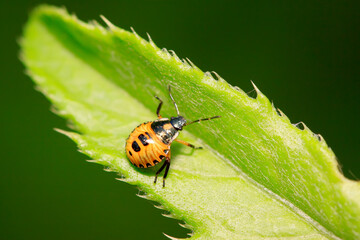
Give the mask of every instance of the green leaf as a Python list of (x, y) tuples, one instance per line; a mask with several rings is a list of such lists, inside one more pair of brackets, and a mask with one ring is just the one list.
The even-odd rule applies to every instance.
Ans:
[[(174, 217), (186, 221), (185, 226), (193, 231), (192, 239), (262, 239), (266, 238), (317, 239), (360, 239), (360, 183), (346, 179), (339, 171), (336, 158), (323, 139), (306, 128), (302, 130), (291, 124), (287, 117), (276, 109), (256, 87), (257, 99), (252, 99), (239, 89), (231, 86), (218, 76), (216, 81), (210, 73), (204, 73), (189, 61), (181, 60), (172, 52), (158, 49), (151, 40), (147, 42), (137, 35), (115, 27), (105, 19), (108, 25), (108, 30), (94, 21), (87, 24), (68, 14), (65, 10), (49, 6), (41, 6), (32, 13), (21, 42), (23, 60), (31, 77), (53, 104), (58, 114), (68, 119), (75, 132), (62, 132), (74, 140), (84, 153), (122, 176), (121, 180), (136, 185), (146, 193), (142, 197), (156, 201)], [(124, 146), (129, 133), (139, 124), (156, 118), (155, 110), (158, 103), (154, 94), (165, 100), (162, 115), (168, 117), (176, 115), (167, 92), (167, 85), (171, 85), (181, 113), (185, 118), (191, 120), (218, 115), (222, 118), (189, 126), (180, 134), (180, 138), (205, 148), (193, 151), (177, 143), (172, 144), (172, 163), (166, 187), (153, 183), (155, 171), (135, 169), (126, 158)]]

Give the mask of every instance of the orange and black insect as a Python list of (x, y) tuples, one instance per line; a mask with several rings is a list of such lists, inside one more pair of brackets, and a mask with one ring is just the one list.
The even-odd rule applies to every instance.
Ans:
[(178, 115), (177, 117), (166, 118), (162, 118), (160, 112), (163, 102), (159, 97), (155, 96), (160, 102), (157, 108), (157, 113), (158, 119), (154, 121), (144, 123), (136, 127), (129, 136), (126, 142), (126, 146), (125, 148), (127, 156), (133, 165), (139, 168), (147, 168), (155, 166), (164, 160), (164, 163), (156, 173), (154, 183), (156, 183), (158, 175), (165, 169), (165, 172), (163, 178), (163, 187), (165, 187), (165, 180), (169, 171), (171, 154), (170, 147), (172, 142), (176, 141), (189, 147), (196, 149), (200, 149), (203, 147), (196, 147), (193, 145), (184, 141), (176, 139), (183, 127), (191, 124), (220, 117), (221, 116), (216, 116), (208, 118), (200, 119), (187, 123), (186, 119), (180, 115), (177, 105), (171, 94), (171, 90), (169, 85), (169, 95), (172, 100)]

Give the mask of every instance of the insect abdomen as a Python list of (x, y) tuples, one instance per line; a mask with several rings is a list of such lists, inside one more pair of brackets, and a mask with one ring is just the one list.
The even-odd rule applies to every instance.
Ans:
[(126, 143), (126, 152), (129, 159), (134, 165), (140, 168), (146, 168), (151, 167), (157, 164), (163, 160), (166, 156), (165, 152), (169, 152), (169, 145), (164, 144), (157, 136), (154, 132), (151, 127), (151, 122), (142, 124), (136, 128), (134, 130), (130, 135)]

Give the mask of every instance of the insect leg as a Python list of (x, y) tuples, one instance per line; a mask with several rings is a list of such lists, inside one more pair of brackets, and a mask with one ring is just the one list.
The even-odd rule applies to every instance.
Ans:
[(175, 141), (182, 144), (192, 148), (195, 149), (202, 149), (202, 147), (197, 147), (185, 141), (177, 139), (175, 139)]
[(175, 108), (178, 115), (179, 117), (180, 114), (176, 103), (171, 93), (171, 89), (170, 84), (168, 87), (169, 95), (171, 99), (173, 102)]
[(160, 102), (157, 108), (157, 113), (156, 111), (158, 118), (162, 118), (162, 115), (161, 117), (160, 112), (163, 102), (159, 97), (155, 96), (155, 98), (159, 100)]
[(198, 122), (210, 120), (217, 118), (220, 118), (222, 116), (215, 116), (213, 117), (200, 119), (193, 121), (189, 123), (186, 123), (185, 126)]
[(167, 176), (170, 166), (170, 158), (168, 158), (166, 159), (167, 165), (167, 166), (165, 170), (165, 172), (163, 178), (163, 187), (165, 187), (165, 180)]
[(158, 175), (161, 173), (166, 166), (167, 165), (167, 161), (165, 161), (163, 165), (161, 167), (156, 173), (155, 180), (154, 178), (154, 183), (156, 183)]

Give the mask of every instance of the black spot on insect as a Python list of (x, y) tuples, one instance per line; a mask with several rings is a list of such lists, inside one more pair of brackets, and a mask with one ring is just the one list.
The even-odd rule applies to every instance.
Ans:
[(149, 163), (146, 164), (147, 167), (151, 167), (152, 165)]
[(132, 156), (132, 152), (130, 150), (129, 152), (130, 156)]
[(161, 155), (159, 157), (161, 160), (166, 157), (162, 155)]
[(153, 139), (152, 138), (148, 132), (145, 132), (145, 135), (146, 133), (149, 138), (149, 139)]
[(135, 152), (139, 152), (141, 149), (137, 142), (135, 140), (132, 144), (132, 147)]
[(166, 154), (168, 154), (169, 150), (167, 149), (165, 149), (164, 152)]
[(145, 167), (141, 164), (139, 164), (139, 168), (143, 168)]
[(156, 159), (155, 161), (154, 159), (153, 164), (155, 164), (155, 165), (159, 163)]
[(150, 145), (149, 144), (147, 141), (147, 137), (146, 139), (145, 135), (141, 134), (138, 136), (138, 138), (144, 146)]

